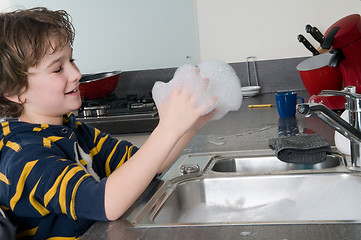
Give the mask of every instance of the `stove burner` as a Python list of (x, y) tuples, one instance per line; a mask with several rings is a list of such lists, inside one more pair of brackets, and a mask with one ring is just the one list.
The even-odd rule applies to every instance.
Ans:
[(84, 106), (83, 109), (83, 113), (84, 117), (89, 117), (93, 115), (93, 111), (95, 112), (95, 116), (100, 117), (98, 116), (102, 116), (106, 114), (106, 109), (110, 107), (107, 105), (99, 105), (97, 106)]
[(151, 97), (139, 97), (136, 95), (128, 95), (123, 98), (119, 98), (115, 95), (111, 95), (101, 99), (89, 100), (84, 100), (82, 106), (79, 110), (79, 117), (89, 118), (90, 117), (111, 116), (116, 116), (129, 115), (143, 113), (152, 113), (157, 112), (155, 104)]
[(101, 99), (89, 100), (83, 100), (83, 103), (81, 107), (78, 111), (78, 120), (85, 122), (104, 132), (113, 134), (130, 133), (150, 132), (154, 130), (159, 121), (157, 109), (151, 95), (139, 97), (136, 95), (130, 95), (120, 98), (113, 94)]
[(128, 107), (130, 108), (128, 109), (138, 109), (153, 108), (155, 107), (155, 104), (153, 103), (148, 103), (136, 102), (134, 103), (130, 103)]

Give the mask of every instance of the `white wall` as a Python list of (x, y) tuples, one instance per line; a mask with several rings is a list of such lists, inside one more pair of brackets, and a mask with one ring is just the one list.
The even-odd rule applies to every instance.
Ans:
[[(175, 67), (188, 63), (196, 64), (198, 60), (219, 59), (228, 62), (244, 62), (247, 56), (256, 56), (257, 60), (277, 59), (308, 56), (312, 55), (297, 39), (297, 35), (302, 33), (317, 47), (316, 42), (304, 30), (306, 23), (317, 27), (323, 32), (337, 20), (351, 13), (361, 13), (361, 0), (169, 0), (35, 0), (0, 0), (2, 10), (7, 4), (27, 7), (36, 6), (46, 6), (53, 9), (66, 9), (72, 16), (77, 32), (74, 48), (75, 57), (82, 73), (88, 73), (112, 70), (130, 70)], [(185, 56), (191, 56), (190, 60)], [(196, 33), (198, 29), (198, 39)], [(194, 15), (196, 11), (196, 20)]]
[(82, 73), (90, 73), (117, 70), (131, 70), (176, 67), (188, 63), (196, 64), (198, 62), (197, 39), (195, 24), (194, 4), (193, 0), (106, 0), (11, 0), (2, 3), (0, 11), (6, 9), (6, 5), (11, 5), (10, 11), (16, 8), (28, 8), (38, 6), (43, 6), (53, 9), (64, 9), (71, 15), (76, 29), (76, 35), (74, 45), (74, 57)]
[(1, 0), (0, 3), (0, 10), (7, 8), (11, 5), (10, 4), (9, 0)]
[(195, 0), (196, 5), (199, 45), (199, 55), (201, 61), (214, 58), (229, 62), (240, 62), (245, 61), (248, 56), (255, 56), (259, 60), (288, 58), (306, 56), (312, 55), (297, 39), (298, 34), (302, 33), (317, 49), (319, 45), (309, 34), (305, 32), (305, 25), (310, 24), (319, 28), (320, 31), (324, 33), (330, 25), (341, 18), (350, 14), (356, 13), (361, 14), (361, 0)]

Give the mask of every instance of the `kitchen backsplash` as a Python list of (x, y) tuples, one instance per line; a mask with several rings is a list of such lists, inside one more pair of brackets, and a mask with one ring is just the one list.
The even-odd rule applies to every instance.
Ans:
[[(287, 90), (305, 90), (304, 86), (297, 70), (296, 71), (296, 66), (305, 59), (305, 57), (300, 58), (278, 59), (274, 60), (256, 61), (256, 65), (259, 84), (260, 84), (262, 93), (266, 93)], [(128, 94), (136, 94), (140, 96), (150, 93), (153, 86), (156, 81), (168, 82), (173, 76), (176, 68), (168, 68), (164, 69), (160, 69), (144, 70), (123, 72), (120, 76), (120, 80), (115, 93), (119, 96), (124, 96)], [(235, 70), (241, 81), (241, 86), (248, 86), (247, 66), (246, 62), (240, 62), (236, 63), (229, 63)], [(249, 62), (249, 67), (251, 79), (251, 85), (256, 85), (254, 73), (254, 66), (252, 62)]]

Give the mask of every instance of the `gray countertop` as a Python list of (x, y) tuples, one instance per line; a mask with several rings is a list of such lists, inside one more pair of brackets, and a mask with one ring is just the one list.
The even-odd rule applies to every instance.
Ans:
[[(210, 122), (198, 133), (185, 150), (187, 153), (202, 152), (211, 152), (258, 149), (268, 149), (268, 139), (279, 136), (279, 129), (286, 127), (290, 128), (293, 124), (293, 128), (298, 128), (298, 132), (318, 132), (326, 138), (330, 144), (334, 145), (334, 130), (316, 117), (312, 117), (306, 118), (297, 112), (295, 119), (289, 118), (279, 118), (275, 100), (274, 93), (266, 93), (253, 98), (243, 99), (240, 110), (235, 112), (229, 112), (225, 117), (220, 120)], [(254, 104), (272, 104), (272, 107), (260, 108), (250, 108), (247, 106)], [(307, 92), (303, 91), (297, 95), (305, 98), (306, 102), (309, 96)]]
[[(308, 132), (306, 133), (318, 132), (328, 140), (331, 145), (334, 145), (334, 130), (315, 117), (305, 118), (297, 113), (295, 119), (289, 119), (285, 121), (278, 116), (273, 93), (268, 93), (252, 98), (244, 99), (240, 110), (236, 112), (231, 112), (222, 119), (218, 121), (213, 121), (209, 123), (200, 131), (186, 148), (183, 154), (203, 152), (235, 151), (239, 150), (268, 149), (268, 139), (277, 137), (285, 127), (291, 127), (291, 131)], [(243, 225), (221, 226), (185, 227), (165, 228), (132, 228), (127, 226), (122, 218), (113, 222), (98, 222), (81, 238), (98, 240), (105, 239), (168, 239), (195, 239), (199, 240), (208, 239), (279, 239), (279, 240), (292, 239), (358, 239), (361, 231), (361, 224), (314, 224), (306, 225), (302, 224), (280, 225)], [(248, 104), (272, 104), (272, 107), (262, 108), (248, 108)], [(307, 92), (300, 92), (299, 95), (308, 98)]]

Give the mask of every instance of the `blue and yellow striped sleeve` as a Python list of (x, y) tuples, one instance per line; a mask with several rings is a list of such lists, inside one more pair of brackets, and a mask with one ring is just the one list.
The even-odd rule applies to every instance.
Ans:
[[(102, 177), (107, 177), (122, 165), (134, 155), (138, 149), (138, 148), (129, 142), (125, 140), (118, 140), (112, 137), (108, 134), (102, 133), (98, 129), (88, 126), (84, 124), (84, 126), (90, 134), (88, 134), (94, 144), (92, 149), (89, 149), (89, 154), (94, 161), (93, 165), (94, 164)], [(83, 136), (85, 134), (78, 134)]]

